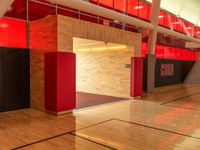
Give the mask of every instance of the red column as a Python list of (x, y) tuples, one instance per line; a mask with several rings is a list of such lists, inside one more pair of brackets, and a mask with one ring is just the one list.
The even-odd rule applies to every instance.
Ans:
[(131, 90), (130, 94), (131, 92), (131, 97), (135, 97), (142, 96), (143, 84), (143, 58), (141, 57), (132, 57), (131, 60)]
[(75, 73), (76, 57), (74, 53), (66, 52), (51, 52), (45, 54), (45, 106), (46, 110), (57, 114), (64, 113), (73, 109), (76, 107), (76, 86)]

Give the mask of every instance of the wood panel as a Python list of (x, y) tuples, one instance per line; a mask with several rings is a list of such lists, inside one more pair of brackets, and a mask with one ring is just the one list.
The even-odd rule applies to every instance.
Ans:
[(44, 18), (34, 21), (30, 22), (30, 48), (35, 50), (50, 51), (56, 51), (57, 49), (57, 16), (52, 16)]
[(133, 52), (135, 56), (140, 56), (141, 52), (140, 53), (141, 45), (141, 35), (136, 33), (126, 31), (110, 27), (101, 25), (68, 17), (59, 15), (56, 15), (30, 22), (30, 40), (31, 52), (30, 57), (31, 63), (30, 61), (31, 67), (31, 104), (32, 108), (41, 109), (39, 110), (44, 110), (44, 54), (47, 52), (57, 51), (72, 52), (73, 50), (73, 37), (79, 37), (89, 39), (97, 40), (122, 44), (133, 46), (134, 50)]
[[(13, 149), (17, 147), (29, 144), (25, 149), (52, 149), (56, 146), (62, 150), (67, 150), (74, 146), (76, 150), (82, 147), (88, 150), (96, 150), (97, 148), (95, 144), (89, 144), (89, 142), (79, 141), (79, 138), (74, 139), (74, 137), (66, 138), (69, 132), (76, 130), (78, 134), (99, 142), (104, 142), (104, 144), (127, 147), (131, 145), (131, 149), (152, 150), (165, 150), (167, 149), (172, 150), (176, 149), (183, 150), (198, 150), (200, 145), (200, 111), (198, 110), (200, 105), (199, 96), (191, 96), (200, 92), (200, 85), (174, 85), (172, 86), (158, 88), (155, 93), (143, 97), (139, 100), (118, 102), (80, 110), (72, 113), (56, 116), (32, 109), (26, 109), (1, 113), (0, 126), (0, 149), (4, 150)], [(179, 104), (178, 108), (161, 105), (159, 104), (163, 102), (182, 98), (184, 97), (188, 97), (188, 101), (183, 105)], [(117, 122), (110, 122), (113, 118), (131, 122), (139, 125), (125, 124)], [(195, 99), (195, 103), (191, 102)]]
[(36, 109), (43, 110), (44, 110), (44, 56), (46, 52), (58, 51), (57, 50), (57, 16), (52, 16), (48, 17), (33, 21), (30, 24), (30, 45), (31, 49), (30, 56), (30, 87), (31, 103), (31, 107)]
[(58, 51), (72, 51), (73, 47), (73, 42), (72, 38), (75, 37), (95, 40), (108, 42), (133, 46), (134, 48), (134, 55), (137, 56), (141, 56), (141, 34), (131, 32), (119, 29), (93, 23), (64, 16), (58, 15)]
[(131, 63), (131, 58), (133, 55), (132, 51), (128, 48), (124, 49), (112, 50), (90, 51), (83, 51), (79, 52), (79, 51), (76, 52), (77, 62), (76, 77), (77, 91), (81, 91), (83, 92), (101, 94), (120, 97), (130, 97), (130, 68), (126, 68), (126, 65)]

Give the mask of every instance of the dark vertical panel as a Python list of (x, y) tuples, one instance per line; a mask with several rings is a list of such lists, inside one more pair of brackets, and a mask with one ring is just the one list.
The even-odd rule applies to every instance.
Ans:
[(21, 49), (21, 61), (20, 59), (21, 63), (21, 86), (22, 90), (21, 99), (21, 106), (19, 107), (30, 107), (30, 54), (29, 50), (25, 49)]
[(15, 109), (28, 107), (29, 105), (30, 98), (29, 93), (30, 89), (29, 66), (29, 57), (28, 50), (16, 49), (4, 48), (3, 51), (3, 65), (4, 63), (3, 70), (3, 82), (4, 80), (3, 91), (4, 99), (3, 110), (10, 110)]
[(4, 83), (5, 83), (3, 88), (4, 98), (4, 109), (7, 110), (11, 109), (12, 108), (17, 108), (17, 106), (21, 99), (21, 95), (20, 94), (22, 93), (20, 80), (21, 80), (20, 76), (21, 70), (21, 64), (19, 61), (20, 55), (20, 51), (16, 49), (12, 49), (4, 48), (3, 51), (3, 62), (4, 66), (3, 69), (3, 73), (4, 79), (3, 77)]
[(3, 101), (3, 65), (2, 60), (3, 62), (2, 52), (2, 48), (0, 48), (0, 109), (2, 107)]
[(143, 90), (146, 91), (147, 89), (147, 57), (143, 58)]

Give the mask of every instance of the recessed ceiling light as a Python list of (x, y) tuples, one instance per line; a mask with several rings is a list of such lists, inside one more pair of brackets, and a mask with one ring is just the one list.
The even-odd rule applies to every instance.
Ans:
[(136, 10), (141, 9), (144, 7), (142, 6), (138, 5), (140, 6), (136, 6), (134, 7)]
[(174, 22), (171, 24), (177, 25), (175, 24), (180, 24), (180, 22), (176, 21), (178, 22)]
[(158, 19), (159, 18), (164, 18), (164, 16), (163, 15), (159, 15)]
[(191, 27), (186, 27), (186, 29), (190, 29), (189, 30), (193, 28)]
[(7, 11), (8, 12), (12, 11), (14, 9), (12, 8), (14, 7), (10, 6)]
[(114, 20), (115, 23), (119, 23), (119, 21), (118, 20)]
[(0, 23), (0, 28), (7, 28), (8, 26), (8, 24), (6, 23)]

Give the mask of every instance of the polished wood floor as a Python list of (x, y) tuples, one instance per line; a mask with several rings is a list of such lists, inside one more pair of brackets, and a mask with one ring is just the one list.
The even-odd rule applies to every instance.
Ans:
[(175, 85), (162, 88), (158, 88), (154, 94), (146, 94), (140, 99), (119, 102), (101, 105), (82, 110), (78, 110), (72, 113), (59, 116), (52, 115), (39, 111), (31, 109), (26, 109), (1, 113), (0, 114), (0, 150), (16, 149), (31, 150), (104, 150), (111, 149), (130, 150), (200, 150), (200, 85)]

